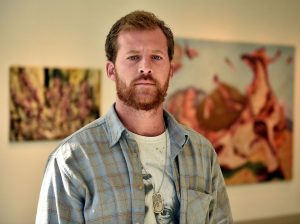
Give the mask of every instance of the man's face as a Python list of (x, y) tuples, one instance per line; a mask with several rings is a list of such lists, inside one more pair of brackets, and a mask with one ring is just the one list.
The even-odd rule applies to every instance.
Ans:
[(172, 66), (168, 56), (167, 42), (166, 38), (159, 28), (153, 30), (149, 30), (137, 31), (139, 30), (125, 31), (121, 32), (118, 38), (118, 52), (114, 66), (114, 73), (112, 79), (116, 81), (117, 97), (128, 106), (130, 106), (138, 110), (149, 110), (158, 108), (164, 100), (168, 87), (169, 80), (172, 75)]

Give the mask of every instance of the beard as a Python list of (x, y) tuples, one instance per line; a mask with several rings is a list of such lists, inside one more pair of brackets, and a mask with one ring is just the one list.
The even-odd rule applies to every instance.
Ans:
[[(157, 109), (164, 101), (166, 96), (169, 83), (169, 78), (161, 85), (157, 80), (152, 77), (152, 75), (141, 75), (135, 79), (127, 86), (125, 82), (119, 78), (119, 76), (116, 72), (116, 89), (118, 98), (124, 103), (129, 106), (137, 110), (143, 110), (148, 111), (153, 109)], [(136, 81), (137, 82), (141, 80), (145, 80), (153, 82), (154, 86), (147, 87), (143, 88), (135, 85)]]

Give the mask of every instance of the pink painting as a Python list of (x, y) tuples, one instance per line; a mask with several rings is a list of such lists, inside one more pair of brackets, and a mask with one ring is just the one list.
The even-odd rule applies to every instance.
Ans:
[(233, 184), (252, 183), (269, 181), (288, 180), (292, 178), (293, 106), (294, 72), (294, 48), (289, 46), (241, 43), (230, 43), (184, 39), (177, 39), (174, 58), (175, 68), (175, 73), (170, 85), (169, 95), (165, 107), (181, 122), (207, 137), (215, 148), (227, 184)]

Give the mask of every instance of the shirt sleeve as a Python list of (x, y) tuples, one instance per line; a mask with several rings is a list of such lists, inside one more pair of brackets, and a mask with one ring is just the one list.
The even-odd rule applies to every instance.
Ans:
[(43, 180), (39, 199), (36, 217), (36, 224), (42, 224), (49, 223), (53, 224), (60, 223), (58, 224), (77, 223), (84, 223), (84, 219), (83, 210), (84, 201), (82, 196), (82, 192), (80, 192), (80, 186), (79, 182), (66, 165), (62, 155), (55, 153), (49, 157), (46, 169)]
[(210, 215), (209, 213), (211, 223), (226, 224), (232, 224), (233, 222), (229, 199), (227, 193), (225, 183), (221, 169), (218, 162), (217, 155), (214, 151), (213, 155), (212, 164), (212, 173), (213, 171), (212, 183), (213, 193), (212, 191), (213, 200), (210, 207)]

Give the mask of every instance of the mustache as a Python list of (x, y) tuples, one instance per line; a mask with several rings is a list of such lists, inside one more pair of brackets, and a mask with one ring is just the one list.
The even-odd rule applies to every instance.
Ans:
[(157, 85), (158, 81), (157, 80), (153, 78), (151, 74), (143, 74), (141, 75), (137, 78), (132, 81), (132, 83), (139, 82), (137, 81), (143, 80), (147, 80), (155, 82)]

